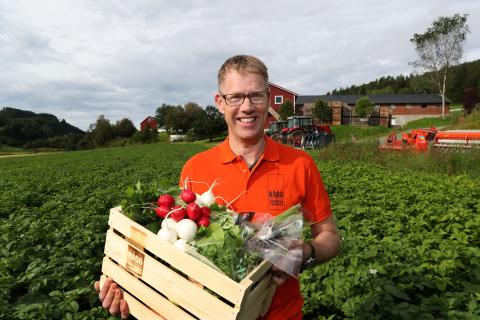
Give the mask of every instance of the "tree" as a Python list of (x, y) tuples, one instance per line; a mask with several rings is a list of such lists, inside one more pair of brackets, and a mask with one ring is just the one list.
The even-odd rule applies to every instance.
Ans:
[(288, 100), (285, 101), (285, 102), (280, 105), (278, 112), (281, 120), (285, 120), (289, 117), (294, 115), (294, 110), (292, 102), (291, 102)]
[(104, 115), (100, 115), (95, 124), (91, 124), (89, 127), (89, 133), (92, 137), (93, 144), (97, 147), (105, 146), (110, 141), (114, 138), (114, 129), (110, 122)]
[(373, 105), (369, 98), (365, 96), (360, 98), (356, 101), (355, 109), (355, 113), (361, 118), (364, 118), (368, 116), (373, 110)]
[(116, 137), (127, 138), (132, 136), (137, 130), (131, 120), (126, 118), (124, 118), (121, 120), (116, 122), (115, 126), (114, 127), (115, 135)]
[(176, 107), (172, 105), (168, 105), (164, 103), (159, 107), (157, 108), (156, 112), (155, 117), (157, 121), (157, 124), (159, 128), (165, 127), (165, 119), (166, 115)]
[(315, 102), (313, 110), (313, 118), (323, 124), (323, 121), (331, 119), (332, 112), (330, 108), (327, 103), (323, 100), (320, 99)]
[(194, 122), (192, 128), (194, 138), (200, 139), (207, 138), (211, 141), (215, 137), (227, 131), (227, 127), (223, 116), (216, 107), (212, 106), (207, 106), (205, 110), (200, 114)]
[(466, 35), (469, 31), (467, 20), (468, 15), (455, 14), (453, 17), (440, 17), (432, 23), (432, 25), (423, 33), (417, 34), (416, 32), (410, 41), (414, 44), (419, 59), (410, 63), (415, 69), (419, 69), (427, 71), (431, 81), (434, 83), (442, 97), (442, 118), (445, 118), (445, 94), (447, 78), (451, 66), (458, 64), (463, 55), (463, 46), (466, 39)]
[(479, 91), (477, 88), (469, 88), (464, 90), (464, 93), (462, 98), (462, 102), (466, 115), (470, 114), (474, 109), (477, 103), (480, 102), (480, 98)]

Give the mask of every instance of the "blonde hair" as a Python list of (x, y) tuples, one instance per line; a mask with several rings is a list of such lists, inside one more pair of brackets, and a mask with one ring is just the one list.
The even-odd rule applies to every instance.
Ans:
[(219, 91), (221, 91), (220, 87), (223, 82), (228, 71), (235, 71), (241, 73), (255, 73), (261, 75), (265, 82), (265, 89), (268, 89), (268, 72), (267, 68), (263, 62), (259, 59), (253, 56), (247, 55), (236, 55), (226, 60), (220, 68), (218, 72), (218, 87)]

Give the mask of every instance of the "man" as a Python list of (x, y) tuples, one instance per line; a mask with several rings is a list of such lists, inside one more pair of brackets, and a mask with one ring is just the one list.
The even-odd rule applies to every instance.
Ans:
[[(215, 102), (219, 110), (223, 114), (228, 127), (228, 137), (222, 144), (196, 155), (187, 161), (182, 171), (181, 182), (187, 181), (205, 182), (209, 185), (215, 181), (214, 194), (230, 205), (237, 212), (269, 213), (275, 216), (297, 203), (302, 203), (305, 217), (311, 224), (312, 236), (313, 241), (303, 244), (302, 270), (327, 261), (339, 253), (340, 241), (330, 207), (330, 203), (319, 172), (311, 157), (304, 152), (277, 143), (264, 135), (263, 129), (268, 113), (268, 75), (266, 66), (256, 57), (241, 55), (227, 59), (218, 72), (218, 92), (215, 96)], [(298, 280), (274, 267), (272, 271), (274, 280), (278, 285), (269, 310), (263, 319), (301, 319), (303, 300), (301, 296)], [(99, 293), (103, 308), (108, 308), (110, 312), (116, 314), (120, 312), (123, 319), (128, 316), (128, 308), (117, 285), (109, 280)], [(197, 193), (203, 193), (207, 187), (201, 183), (192, 183), (187, 186)]]

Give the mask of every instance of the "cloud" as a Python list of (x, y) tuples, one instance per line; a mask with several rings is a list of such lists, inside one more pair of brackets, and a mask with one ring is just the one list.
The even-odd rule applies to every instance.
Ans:
[(407, 63), (415, 58), (415, 53), (409, 41), (414, 32), (423, 32), (437, 16), (468, 12), (471, 31), (465, 49), (465, 60), (480, 59), (480, 5), (475, 0), (441, 1), (331, 1), (327, 2), (295, 1), (182, 1), (53, 1), (43, 2), (20, 0), (0, 3), (0, 58), (2, 70), (0, 74), (0, 106), (13, 106), (39, 112), (50, 112), (85, 130), (101, 113), (114, 122), (127, 116), (137, 124), (163, 103), (182, 104), (193, 101), (205, 106), (213, 103), (213, 95), (216, 89), (216, 72), (225, 59), (235, 54), (244, 53), (253, 54), (264, 60), (269, 68), (271, 81), (300, 94), (322, 94), (337, 88), (370, 81), (383, 76), (405, 74), (412, 72)]

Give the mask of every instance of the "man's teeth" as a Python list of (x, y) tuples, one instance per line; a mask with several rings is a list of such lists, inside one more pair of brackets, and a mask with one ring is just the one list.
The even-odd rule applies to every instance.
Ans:
[(253, 117), (249, 117), (251, 118), (239, 118), (238, 120), (241, 122), (250, 123), (248, 122), (252, 122), (256, 119)]

